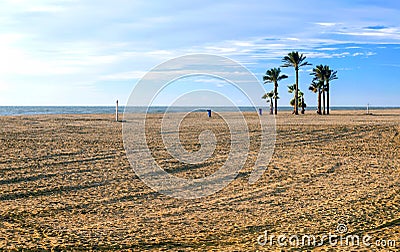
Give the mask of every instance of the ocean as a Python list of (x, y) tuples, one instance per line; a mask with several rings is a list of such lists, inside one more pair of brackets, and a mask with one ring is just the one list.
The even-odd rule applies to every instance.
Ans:
[[(0, 116), (23, 115), (64, 114), (115, 114), (115, 106), (0, 106)], [(237, 111), (237, 109), (230, 107), (178, 107), (156, 106), (152, 106), (147, 111), (149, 113), (163, 113), (167, 111), (170, 112), (187, 112), (195, 110), (204, 112), (208, 109), (219, 111)], [(353, 107), (331, 107), (331, 110), (366, 110), (367, 107), (355, 106)], [(145, 113), (146, 111), (146, 107), (129, 107), (127, 110), (134, 113)], [(400, 108), (400, 107), (370, 107), (371, 110)], [(255, 111), (254, 107), (238, 107), (242, 111)], [(279, 111), (291, 111), (293, 107), (279, 107)], [(316, 112), (316, 107), (309, 106), (306, 110), (307, 112)], [(120, 113), (123, 113), (125, 109), (122, 105), (119, 108)], [(265, 112), (269, 112), (269, 107), (261, 107)]]

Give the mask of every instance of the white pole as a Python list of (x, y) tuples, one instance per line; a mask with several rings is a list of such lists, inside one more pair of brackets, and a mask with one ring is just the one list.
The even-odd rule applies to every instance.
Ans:
[(118, 122), (119, 121), (118, 114), (118, 99), (116, 102), (116, 121)]
[(369, 116), (369, 102), (367, 105), (367, 113)]

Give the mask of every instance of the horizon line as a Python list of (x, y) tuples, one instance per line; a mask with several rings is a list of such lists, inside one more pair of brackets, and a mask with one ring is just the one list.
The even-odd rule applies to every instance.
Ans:
[[(198, 107), (253, 107), (269, 107), (269, 105), (268, 104), (262, 105), (254, 105), (256, 106), (248, 105), (240, 105), (236, 106), (226, 105), (172, 105), (174, 106), (166, 105), (153, 105), (149, 106), (143, 105), (131, 105), (127, 106), (120, 103), (119, 107)], [(115, 107), (115, 105), (0, 105), (0, 107)], [(329, 106), (332, 108), (361, 107), (365, 107), (369, 106), (369, 108), (383, 108), (381, 107), (388, 108), (400, 108), (400, 105), (380, 105), (367, 104), (363, 105), (333, 105)], [(278, 110), (280, 108), (291, 108), (294, 106), (278, 106)], [(310, 105), (307, 107), (317, 107), (317, 105)]]

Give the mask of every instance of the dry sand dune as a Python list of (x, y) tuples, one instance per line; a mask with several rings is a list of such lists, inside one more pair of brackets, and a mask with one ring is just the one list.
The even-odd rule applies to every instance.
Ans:
[[(260, 129), (256, 114), (246, 113), (251, 139), (249, 158), (236, 180), (223, 190), (205, 198), (190, 200), (179, 200), (156, 193), (137, 178), (127, 160), (122, 140), (121, 123), (113, 122), (112, 115), (53, 115), (0, 117), (0, 249), (82, 249), (185, 250), (237, 250), (242, 251), (291, 249), (275, 245), (260, 246), (256, 239), (266, 231), (272, 235), (335, 234), (338, 224), (345, 224), (348, 229), (347, 234), (370, 235), (375, 239), (395, 240), (400, 249), (400, 110), (379, 110), (368, 116), (360, 111), (334, 111), (331, 116), (304, 115), (296, 117), (287, 112), (278, 115), (275, 153), (262, 178), (252, 185), (248, 185), (248, 178), (254, 164), (259, 144)], [(205, 114), (196, 113), (188, 116), (181, 124), (181, 141), (186, 150), (199, 150), (198, 134), (205, 129), (213, 130), (217, 137), (217, 148), (212, 158), (197, 166), (184, 165), (170, 156), (163, 146), (159, 130), (161, 115), (149, 115), (147, 130), (149, 147), (158, 163), (169, 172), (181, 177), (202, 177), (210, 174), (221, 166), (229, 153), (230, 139), (227, 125), (218, 117), (207, 119)], [(351, 249), (380, 249), (374, 242), (371, 247), (351, 247)], [(329, 243), (306, 249), (329, 249)], [(340, 251), (350, 248), (337, 246)]]

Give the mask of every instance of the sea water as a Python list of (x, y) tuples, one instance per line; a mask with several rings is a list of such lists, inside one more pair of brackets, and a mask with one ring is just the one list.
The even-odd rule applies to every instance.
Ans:
[[(0, 116), (21, 115), (31, 115), (54, 114), (115, 114), (115, 106), (0, 106)], [(240, 110), (244, 112), (249, 111), (258, 111), (258, 108), (262, 108), (265, 111), (269, 111), (269, 107), (227, 107), (191, 107), (175, 106), (171, 107), (165, 106), (153, 106), (151, 107), (127, 107), (126, 110), (132, 113), (145, 113), (186, 112), (195, 111), (204, 112), (209, 109), (221, 112), (231, 112)], [(356, 106), (352, 107), (348, 106), (349, 107), (331, 107), (331, 110), (366, 110), (366, 107)], [(400, 108), (400, 107), (370, 107), (370, 110), (383, 109), (389, 109)], [(279, 107), (279, 111), (291, 111), (293, 107)], [(309, 106), (306, 110), (308, 113), (315, 112), (317, 108)], [(121, 106), (119, 108), (120, 114), (125, 111), (125, 107)]]

